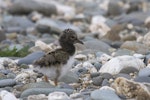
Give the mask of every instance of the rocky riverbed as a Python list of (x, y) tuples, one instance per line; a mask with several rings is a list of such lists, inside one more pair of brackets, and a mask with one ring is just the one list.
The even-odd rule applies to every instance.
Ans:
[[(0, 0), (0, 100), (132, 100), (150, 100), (150, 0)], [(57, 40), (62, 31), (67, 28), (75, 30), (79, 37), (84, 43), (84, 45), (76, 44), (77, 52), (74, 59), (76, 59), (70, 72), (59, 80), (58, 86), (54, 86), (54, 83), (49, 79), (50, 83), (44, 82), (42, 73), (34, 72), (32, 62), (45, 54), (45, 52), (50, 51), (56, 48)]]

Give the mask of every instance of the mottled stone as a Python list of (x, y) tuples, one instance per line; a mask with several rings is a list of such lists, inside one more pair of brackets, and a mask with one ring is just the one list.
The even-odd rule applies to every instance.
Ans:
[(150, 93), (145, 85), (132, 81), (125, 78), (120, 77), (118, 78), (114, 81), (113, 87), (116, 91), (119, 95), (120, 94), (124, 95), (128, 98), (130, 99), (133, 98), (137, 100), (149, 100), (150, 96)]

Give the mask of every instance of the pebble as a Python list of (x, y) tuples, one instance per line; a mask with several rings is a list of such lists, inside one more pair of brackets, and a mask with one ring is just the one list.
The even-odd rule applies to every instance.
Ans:
[(120, 56), (113, 58), (109, 61), (103, 65), (99, 71), (99, 72), (104, 73), (109, 73), (115, 75), (113, 74), (118, 74), (123, 68), (132, 67), (133, 67), (138, 70), (139, 70), (145, 67), (144, 63), (142, 62), (143, 61), (137, 58), (132, 56), (124, 55), (125, 56)]
[[(46, 15), (56, 14), (57, 13), (56, 8), (56, 6), (52, 4), (47, 1), (37, 0), (29, 0), (25, 1), (19, 0), (15, 0), (15, 2), (10, 6), (8, 11), (13, 14), (24, 14), (29, 13), (33, 11), (37, 11), (42, 13)], [(26, 4), (26, 6), (23, 5)]]
[(16, 82), (14, 79), (3, 79), (1, 80), (0, 81), (0, 87), (13, 86), (17, 83)]
[(0, 42), (1, 42), (6, 39), (6, 33), (5, 35), (1, 27), (0, 28), (0, 35), (1, 33), (0, 38)]
[(1, 100), (19, 100), (14, 96), (15, 95), (5, 90), (1, 90), (3, 91), (0, 91), (0, 96)]
[(102, 86), (101, 85), (103, 81), (103, 80), (102, 76), (97, 76), (99, 77), (94, 77), (92, 80), (94, 85), (98, 86)]
[(142, 82), (149, 83), (150, 83), (150, 77), (146, 76), (139, 76), (134, 79), (135, 82), (139, 82), (144, 83)]
[(109, 49), (111, 49), (111, 47), (107, 44), (99, 40), (92, 40), (84, 42), (84, 46), (85, 45), (87, 49), (96, 50), (98, 50), (105, 53), (109, 54)]
[(32, 53), (25, 57), (17, 60), (16, 61), (18, 65), (25, 64), (32, 64), (34, 60), (36, 60), (43, 56), (45, 53), (41, 51), (36, 52)]
[(33, 95), (44, 94), (49, 95), (47, 94), (51, 93), (55, 91), (64, 92), (68, 95), (72, 94), (73, 92), (73, 90), (71, 89), (66, 89), (52, 88), (30, 88), (32, 89), (28, 89), (22, 92), (21, 97), (22, 98), (30, 96), (28, 95)]
[(100, 70), (100, 69), (102, 65), (102, 64), (98, 62), (96, 62), (92, 65), (98, 70), (96, 71)]
[(67, 94), (63, 92), (53, 92), (48, 95), (48, 100), (70, 100), (69, 96)]
[[(114, 91), (110, 89), (98, 89), (91, 92), (91, 99), (94, 100), (122, 100), (116, 95), (115, 91)], [(102, 88), (103, 88), (103, 87), (102, 86)], [(113, 97), (113, 98), (112, 99), (112, 97)]]
[(127, 67), (122, 69), (121, 69), (119, 73), (123, 73), (128, 74), (136, 72), (138, 72), (137, 68), (131, 67)]
[[(147, 100), (149, 99), (146, 99), (150, 97), (149, 92), (146, 86), (143, 84), (129, 80), (125, 78), (121, 77), (117, 78), (114, 82), (113, 87), (115, 89), (118, 94), (123, 94), (121, 95), (127, 96), (125, 97), (129, 99), (133, 98), (131, 99), (135, 98), (140, 100), (144, 99), (142, 100)], [(138, 92), (137, 90), (138, 88)], [(135, 88), (132, 88), (133, 87)]]
[(144, 68), (139, 71), (138, 76), (143, 77), (143, 76), (147, 76), (150, 77), (150, 68), (146, 67), (148, 68)]
[(54, 86), (46, 82), (35, 82), (37, 83), (33, 83), (25, 84), (25, 85), (20, 87), (20, 90), (23, 91), (27, 89), (36, 88), (53, 88)]
[(67, 74), (60, 78), (60, 81), (67, 83), (75, 83), (79, 82), (79, 78), (78, 75), (77, 75), (71, 71), (70, 70)]
[(32, 95), (28, 96), (27, 100), (48, 100), (48, 97), (44, 94), (40, 94), (38, 95)]
[(69, 27), (70, 28), (71, 28), (77, 32), (81, 32), (81, 30), (77, 27), (71, 24), (67, 24), (62, 21), (58, 20), (56, 20), (48, 18), (44, 18), (39, 20), (36, 22), (36, 28), (40, 27), (43, 26), (41, 27), (45, 26), (50, 28), (50, 31), (52, 31), (58, 34), (59, 34), (65, 29)]
[(127, 41), (125, 42), (121, 45), (122, 50), (123, 49), (126, 49), (135, 51), (136, 53), (145, 54), (149, 51), (149, 49), (145, 44), (139, 43), (135, 41)]

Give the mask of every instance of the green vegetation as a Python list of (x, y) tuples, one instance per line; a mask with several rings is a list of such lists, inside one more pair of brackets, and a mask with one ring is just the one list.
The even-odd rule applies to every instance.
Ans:
[(23, 48), (19, 50), (18, 51), (16, 47), (15, 47), (11, 50), (7, 47), (0, 51), (0, 57), (23, 57), (29, 54), (31, 52), (28, 51), (29, 47), (27, 46)]

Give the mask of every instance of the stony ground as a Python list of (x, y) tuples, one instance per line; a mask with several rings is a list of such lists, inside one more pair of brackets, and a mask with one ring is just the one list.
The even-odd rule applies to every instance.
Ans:
[[(150, 0), (0, 0), (0, 100), (132, 100), (150, 100), (150, 27)], [(72, 69), (63, 77), (59, 81), (58, 86), (54, 86), (53, 82), (47, 83), (43, 81), (43, 75), (34, 71), (33, 68), (32, 62), (42, 56), (46, 52), (54, 49), (58, 38), (62, 31), (67, 28), (71, 28), (76, 31), (79, 37), (84, 43), (84, 45), (76, 44), (77, 51), (75, 58), (76, 60), (72, 66)]]

